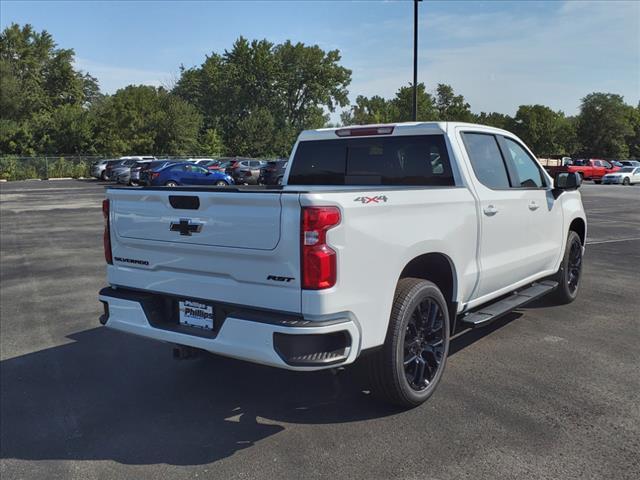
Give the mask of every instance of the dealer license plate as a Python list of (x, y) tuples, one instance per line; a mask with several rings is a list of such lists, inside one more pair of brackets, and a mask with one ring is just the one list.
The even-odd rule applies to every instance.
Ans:
[(214, 316), (213, 306), (189, 300), (182, 301), (179, 301), (179, 320), (181, 325), (199, 328), (209, 330), (213, 330)]

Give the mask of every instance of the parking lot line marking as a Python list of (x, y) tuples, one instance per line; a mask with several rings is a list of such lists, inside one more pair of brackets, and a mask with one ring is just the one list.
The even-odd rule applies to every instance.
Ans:
[(622, 242), (631, 241), (635, 241), (640, 240), (640, 237), (630, 237), (632, 238), (618, 239), (605, 240), (597, 241), (587, 241), (586, 244), (587, 245), (601, 244), (610, 243)]

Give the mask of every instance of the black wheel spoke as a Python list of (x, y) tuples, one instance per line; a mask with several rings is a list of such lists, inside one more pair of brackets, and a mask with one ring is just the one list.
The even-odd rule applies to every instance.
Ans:
[(403, 365), (406, 378), (412, 389), (419, 391), (426, 389), (438, 372), (441, 364), (444, 350), (444, 326), (443, 311), (439, 303), (428, 296), (416, 305), (410, 317), (405, 331), (404, 346), (404, 358)]
[(417, 362), (415, 371), (414, 382), (413, 382), (416, 387), (421, 388), (424, 384), (426, 380), (426, 384), (428, 382), (425, 377), (425, 371), (426, 363), (424, 359), (419, 357)]
[(404, 364), (406, 366), (414, 363), (418, 361), (418, 359), (417, 355), (413, 355), (409, 357), (411, 358), (405, 359)]

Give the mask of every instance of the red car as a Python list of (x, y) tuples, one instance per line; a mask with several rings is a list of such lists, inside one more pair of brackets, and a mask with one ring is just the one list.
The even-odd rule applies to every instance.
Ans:
[(555, 177), (557, 173), (562, 172), (579, 173), (584, 180), (592, 180), (597, 184), (601, 183), (603, 176), (609, 173), (615, 172), (621, 168), (616, 166), (615, 166), (605, 160), (599, 159), (585, 159), (583, 160), (574, 160), (570, 165), (562, 166), (549, 166), (545, 167), (550, 174)]

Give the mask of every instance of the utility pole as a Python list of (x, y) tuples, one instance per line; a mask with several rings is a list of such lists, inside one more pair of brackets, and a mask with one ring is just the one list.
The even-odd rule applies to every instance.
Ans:
[(414, 46), (413, 69), (413, 121), (417, 121), (417, 76), (418, 34), (418, 2), (422, 0), (414, 0)]

